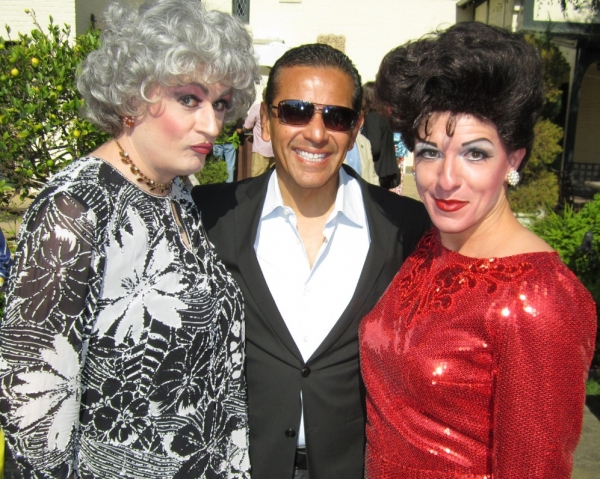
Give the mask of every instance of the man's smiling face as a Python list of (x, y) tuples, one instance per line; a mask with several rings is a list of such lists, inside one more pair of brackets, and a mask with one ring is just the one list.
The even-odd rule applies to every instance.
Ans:
[[(329, 130), (324, 125), (320, 111), (315, 112), (309, 124), (295, 126), (282, 123), (277, 117), (277, 109), (268, 110), (269, 105), (262, 104), (261, 119), (263, 126), (263, 138), (272, 142), (277, 172), (280, 184), (291, 193), (295, 192), (306, 193), (303, 189), (315, 190), (337, 188), (338, 171), (345, 158), (347, 151), (352, 148), (356, 136), (362, 123), (361, 118), (351, 130), (342, 132)], [(336, 68), (296, 66), (282, 68), (278, 78), (273, 106), (284, 100), (301, 100), (326, 105), (334, 105), (352, 108), (353, 81), (349, 75)]]

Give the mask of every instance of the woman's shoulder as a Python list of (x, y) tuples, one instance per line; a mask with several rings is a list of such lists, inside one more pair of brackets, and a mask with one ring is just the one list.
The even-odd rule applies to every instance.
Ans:
[(508, 252), (507, 256), (530, 253), (554, 253), (555, 251), (547, 242), (526, 228), (522, 226), (510, 235), (511, 239), (510, 243), (506, 243), (507, 251)]
[(74, 161), (56, 174), (39, 192), (28, 211), (28, 216), (36, 216), (52, 205), (56, 208), (83, 211), (94, 210), (97, 216), (105, 216), (111, 202), (110, 194), (107, 188), (106, 173), (106, 164), (102, 159), (92, 156), (85, 156)]
[(537, 324), (542, 317), (545, 327), (553, 323), (556, 327), (568, 325), (572, 328), (586, 330), (595, 329), (596, 321), (596, 308), (592, 295), (562, 260), (556, 251), (538, 251), (524, 253), (507, 258), (507, 263), (500, 263), (502, 270), (510, 275), (511, 267), (523, 273), (515, 276), (510, 282), (516, 302), (522, 305), (522, 318)]

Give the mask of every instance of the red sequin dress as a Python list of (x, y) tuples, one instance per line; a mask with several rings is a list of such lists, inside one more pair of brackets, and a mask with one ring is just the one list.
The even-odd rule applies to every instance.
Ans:
[(381, 300), (360, 325), (361, 369), (367, 389), (367, 431), (366, 478), (439, 479), (458, 478), (481, 479), (570, 478), (572, 455), (579, 439), (585, 395), (585, 378), (593, 353), (596, 325), (595, 305), (590, 294), (554, 253), (539, 252), (494, 259), (470, 259), (443, 247), (437, 230), (425, 236), (413, 254), (404, 264)]

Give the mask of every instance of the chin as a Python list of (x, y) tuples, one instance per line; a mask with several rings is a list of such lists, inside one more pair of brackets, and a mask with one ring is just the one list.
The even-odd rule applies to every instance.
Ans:
[(432, 222), (437, 229), (442, 233), (447, 234), (459, 234), (464, 232), (468, 230), (475, 225), (471, 223), (468, 224), (463, 221), (451, 218), (443, 217), (444, 218), (432, 216), (431, 218)]
[(198, 173), (204, 168), (206, 161), (206, 157), (198, 159), (191, 161), (187, 168), (181, 170), (181, 172), (177, 173), (178, 176), (187, 176)]

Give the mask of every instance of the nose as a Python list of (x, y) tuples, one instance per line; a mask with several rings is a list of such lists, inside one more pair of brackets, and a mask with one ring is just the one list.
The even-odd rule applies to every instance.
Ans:
[(220, 133), (223, 121), (217, 117), (217, 115), (212, 105), (207, 105), (206, 107), (198, 110), (196, 121), (196, 130), (206, 135), (208, 140), (214, 140)]
[(303, 134), (305, 138), (315, 144), (321, 144), (327, 141), (328, 137), (328, 131), (324, 124), (322, 116), (322, 108), (316, 107), (313, 116), (308, 124), (304, 128)]
[(439, 186), (445, 191), (450, 191), (456, 189), (460, 184), (460, 172), (458, 171), (459, 163), (454, 156), (448, 155), (441, 161), (438, 182)]

